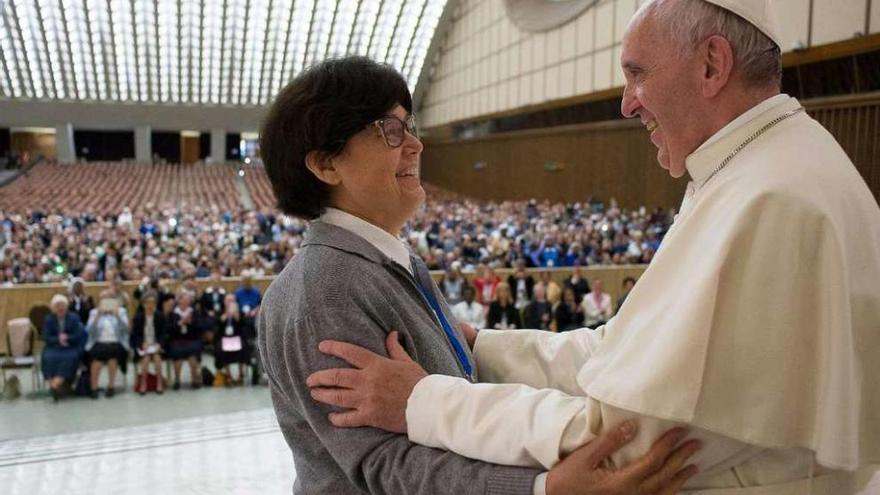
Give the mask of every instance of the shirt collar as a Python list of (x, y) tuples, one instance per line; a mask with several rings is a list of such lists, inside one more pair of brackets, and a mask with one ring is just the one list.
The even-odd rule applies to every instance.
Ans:
[(708, 177), (718, 166), (724, 158), (729, 153), (753, 132), (780, 114), (798, 105), (797, 100), (785, 94), (778, 94), (763, 101), (745, 112), (730, 122), (708, 139), (690, 155), (686, 159), (686, 167), (691, 178), (694, 182), (699, 183)]
[(410, 253), (403, 241), (380, 228), (362, 219), (347, 212), (334, 208), (326, 207), (324, 213), (319, 217), (320, 221), (342, 228), (364, 239), (390, 259), (405, 268), (408, 272), (412, 273), (410, 258)]

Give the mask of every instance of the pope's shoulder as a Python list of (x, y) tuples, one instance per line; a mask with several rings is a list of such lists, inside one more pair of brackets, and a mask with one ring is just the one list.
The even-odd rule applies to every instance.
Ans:
[(745, 204), (753, 202), (770, 202), (795, 207), (804, 212), (822, 213), (854, 199), (862, 200), (869, 194), (867, 186), (850, 159), (834, 137), (814, 119), (806, 115), (776, 132), (768, 135), (765, 142), (758, 141), (744, 158), (740, 174), (732, 174), (734, 189), (739, 202)]

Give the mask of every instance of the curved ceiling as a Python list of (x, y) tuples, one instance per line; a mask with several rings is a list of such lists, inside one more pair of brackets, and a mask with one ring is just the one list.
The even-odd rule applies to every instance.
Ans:
[(128, 102), (239, 106), (266, 105), (283, 84), (315, 61), (348, 54), (360, 54), (389, 63), (401, 71), (413, 91), (446, 0), (10, 0), (0, 0), (0, 98), (19, 100)]

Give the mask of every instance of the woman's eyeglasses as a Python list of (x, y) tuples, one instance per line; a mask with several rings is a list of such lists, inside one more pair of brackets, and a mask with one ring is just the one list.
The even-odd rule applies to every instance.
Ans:
[(392, 148), (396, 148), (402, 145), (405, 139), (405, 133), (408, 132), (415, 137), (419, 137), (414, 116), (410, 114), (405, 121), (393, 116), (388, 116), (378, 119), (370, 124), (378, 128), (387, 146)]

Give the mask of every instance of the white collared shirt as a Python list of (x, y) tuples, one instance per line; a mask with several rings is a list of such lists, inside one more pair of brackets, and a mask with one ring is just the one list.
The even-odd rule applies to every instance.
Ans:
[(382, 229), (354, 215), (336, 208), (326, 207), (324, 212), (318, 220), (347, 230), (357, 235), (367, 241), (386, 256), (403, 267), (411, 274), (413, 274), (410, 261), (410, 253), (403, 241)]

